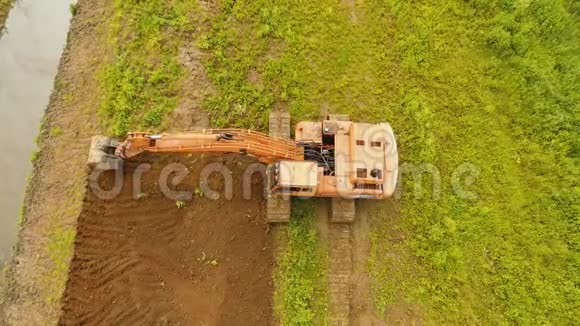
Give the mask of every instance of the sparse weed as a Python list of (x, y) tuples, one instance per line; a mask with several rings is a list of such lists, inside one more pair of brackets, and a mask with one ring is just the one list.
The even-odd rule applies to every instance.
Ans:
[(138, 200), (141, 200), (149, 196), (148, 195), (148, 194), (144, 192), (141, 192), (137, 194), (135, 198)]
[(34, 164), (39, 158), (40, 156), (40, 151), (37, 149), (36, 149), (32, 151), (30, 158), (30, 162)]
[(63, 290), (68, 278), (68, 274), (69, 262), (73, 253), (73, 245), (76, 233), (73, 228), (56, 228), (51, 233), (48, 240), (47, 249), (48, 254), (52, 263), (51, 269), (46, 276), (47, 297), (49, 301), (53, 303), (60, 298), (61, 291)]
[(1, 37), (4, 31), (4, 24), (10, 10), (12, 6), (15, 1), (13, 0), (0, 0), (0, 35)]
[(51, 128), (50, 132), (50, 136), (53, 137), (57, 137), (61, 135), (62, 133), (62, 129), (58, 126), (54, 126), (56, 127)]
[(71, 3), (69, 6), (69, 10), (72, 16), (75, 16), (77, 14), (78, 8), (78, 4), (75, 3)]
[(18, 225), (21, 226), (24, 224), (25, 220), (25, 209), (24, 205), (22, 205), (19, 210), (18, 221)]
[(74, 98), (74, 96), (72, 92), (67, 92), (66, 94), (62, 95), (62, 100), (65, 105), (69, 105), (73, 102)]
[(184, 208), (186, 207), (186, 203), (183, 201), (176, 201), (175, 203), (177, 208), (180, 209)]

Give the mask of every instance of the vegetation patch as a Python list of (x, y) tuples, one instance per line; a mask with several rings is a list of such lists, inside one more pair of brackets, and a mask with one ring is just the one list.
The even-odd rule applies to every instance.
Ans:
[(4, 31), (4, 24), (6, 23), (6, 19), (8, 19), (8, 14), (12, 8), (12, 6), (14, 2), (14, 0), (0, 0), (0, 37)]
[(196, 1), (127, 1), (115, 0), (109, 24), (109, 42), (112, 48), (112, 56), (101, 73), (100, 82), (103, 97), (98, 111), (102, 119), (103, 124), (112, 135), (122, 136), (132, 129), (158, 130), (162, 128), (165, 114), (171, 112), (177, 104), (178, 94), (178, 83), (184, 74), (183, 68), (178, 61), (179, 47), (191, 37), (194, 27), (191, 17), (196, 13)]
[(275, 311), (281, 325), (327, 325), (327, 280), (326, 275), (328, 260), (327, 253), (320, 244), (320, 239), (312, 224), (315, 209), (312, 203), (293, 202), (293, 211), (290, 223), (287, 228), (288, 236), (288, 242), (279, 260), (278, 266), (274, 272), (274, 279), (276, 283), (275, 296)]
[(45, 288), (47, 292), (45, 296), (50, 303), (55, 303), (60, 299), (62, 291), (65, 287), (68, 277), (69, 268), (74, 246), (73, 246), (76, 233), (75, 229), (71, 227), (64, 228), (55, 228), (49, 236), (46, 249), (52, 263), (51, 269), (45, 277)]
[[(207, 50), (210, 54), (205, 63), (207, 73), (219, 92), (205, 101), (204, 105), (213, 123), (220, 126), (236, 125), (263, 129), (267, 124), (269, 113), (274, 107), (285, 108), (290, 111), (294, 120), (317, 119), (322, 109), (327, 108), (334, 112), (349, 113), (356, 119), (379, 121), (384, 114), (387, 93), (393, 87), (386, 87), (384, 80), (389, 74), (383, 65), (377, 65), (377, 59), (385, 57), (388, 44), (384, 41), (387, 36), (375, 20), (365, 25), (353, 24), (347, 7), (328, 0), (304, 3), (285, 2), (277, 3), (261, 0), (251, 1), (223, 2), (218, 15), (212, 18), (211, 27), (198, 41), (199, 47)], [(380, 10), (375, 15), (379, 19)]]
[[(294, 121), (315, 118), (324, 110), (349, 114), (356, 120), (391, 122), (398, 138), (402, 163), (434, 165), (441, 174), (441, 194), (433, 196), (432, 188), (437, 182), (424, 175), (422, 184), (406, 173), (402, 180), (404, 191), (397, 225), (393, 225), (385, 208), (377, 207), (378, 224), (373, 225), (371, 270), (376, 307), (380, 315), (399, 305), (416, 305), (423, 321), (430, 324), (453, 323), (537, 323), (578, 324), (578, 245), (578, 162), (579, 58), (578, 25), (580, 9), (575, 1), (500, 1), (401, 3), (394, 1), (367, 0), (352, 7), (324, 0), (315, 2), (221, 1), (198, 44), (210, 54), (203, 63), (218, 92), (203, 103), (214, 125), (265, 128), (269, 111), (276, 107), (289, 108)], [(456, 169), (466, 163), (480, 173), (466, 189), (475, 195), (458, 194), (451, 183), (454, 179), (466, 185), (466, 174), (457, 174)]]
[(0, 0), (0, 35), (1, 37), (4, 28), (5, 22), (8, 16), (8, 14), (12, 6), (14, 0)]

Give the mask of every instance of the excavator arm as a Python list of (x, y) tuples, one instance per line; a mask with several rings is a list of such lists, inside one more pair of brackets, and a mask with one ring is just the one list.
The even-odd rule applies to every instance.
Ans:
[(297, 146), (294, 141), (279, 138), (275, 138), (259, 132), (240, 129), (205, 129), (200, 131), (156, 135), (138, 132), (129, 133), (125, 140), (116, 147), (115, 155), (124, 159), (129, 159), (143, 152), (163, 153), (196, 153), (205, 152), (228, 153), (240, 153), (255, 156), (261, 163), (269, 164), (279, 160), (304, 160), (303, 148)]

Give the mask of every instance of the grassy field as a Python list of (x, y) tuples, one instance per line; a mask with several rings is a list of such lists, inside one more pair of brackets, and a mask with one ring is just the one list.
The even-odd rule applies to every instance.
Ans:
[(116, 0), (114, 4), (114, 11), (111, 15), (107, 30), (111, 57), (99, 77), (103, 97), (98, 111), (104, 126), (112, 135), (123, 136), (129, 131), (135, 129), (158, 130), (163, 128), (164, 116), (176, 107), (178, 100), (178, 88), (180, 79), (184, 76), (184, 70), (178, 61), (178, 48), (190, 39), (194, 30), (193, 17), (197, 11), (196, 1), (162, 1), (158, 0), (142, 2)]
[[(579, 293), (578, 288), (578, 155), (579, 69), (578, 7), (572, 3), (532, 1), (527, 3), (436, 4), (389, 6), (397, 40), (392, 49), (397, 59), (402, 93), (395, 102), (399, 107), (391, 114), (400, 138), (403, 162), (432, 163), (440, 169), (443, 180), (441, 197), (436, 199), (407, 192), (403, 197), (400, 221), (396, 228), (406, 236), (403, 243), (386, 240), (394, 228), (387, 224), (377, 226), (374, 234), (372, 266), (378, 309), (385, 312), (390, 306), (403, 303), (416, 305), (426, 321), (461, 323), (573, 324), (578, 322)], [(480, 173), (472, 188), (478, 198), (463, 200), (452, 191), (450, 179), (453, 169), (465, 162), (473, 163)], [(388, 249), (399, 254), (387, 258), (380, 254)], [(414, 180), (406, 178), (405, 189), (411, 189)]]
[[(373, 213), (378, 221), (373, 225), (370, 270), (377, 313), (384, 314), (408, 306), (427, 324), (456, 323), (579, 324), (577, 309), (580, 303), (579, 248), (578, 132), (580, 93), (580, 5), (573, 1), (431, 1), (406, 3), (374, 0), (344, 2), (328, 1), (221, 1), (216, 4), (155, 0), (145, 4), (132, 1), (116, 1), (116, 13), (110, 23), (110, 41), (115, 54), (100, 78), (104, 96), (100, 111), (103, 122), (117, 136), (134, 127), (163, 129), (164, 115), (175, 107), (178, 81), (184, 73), (176, 58), (180, 44), (192, 42), (207, 55), (203, 58), (204, 69), (217, 91), (202, 103), (214, 126), (234, 126), (265, 129), (269, 112), (274, 108), (289, 109), (294, 120), (315, 118), (327, 110), (350, 114), (355, 120), (390, 121), (397, 135), (402, 163), (432, 164), (441, 172), (441, 195), (433, 197), (429, 180), (423, 180), (422, 191), (412, 191), (419, 183), (409, 175), (404, 176), (400, 211), (395, 214), (379, 206)], [(325, 304), (315, 299), (303, 301), (303, 294), (283, 299), (283, 320), (301, 319), (305, 325), (315, 320), (307, 316)], [(452, 188), (453, 171), (467, 162), (480, 173), (469, 188), (474, 197), (459, 196)], [(312, 234), (304, 230), (310, 226), (299, 222), (291, 224), (289, 233), (296, 247), (312, 246)], [(287, 260), (304, 259), (289, 250)], [(308, 282), (312, 266), (308, 270), (299, 280)], [(291, 268), (288, 275), (301, 272)]]

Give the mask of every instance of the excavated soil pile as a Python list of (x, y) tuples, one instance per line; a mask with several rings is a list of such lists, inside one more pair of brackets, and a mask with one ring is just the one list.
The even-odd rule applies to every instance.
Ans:
[[(123, 190), (119, 196), (111, 200), (100, 199), (90, 190), (80, 219), (69, 281), (65, 293), (62, 324), (139, 325), (165, 324), (178, 325), (268, 325), (273, 323), (271, 308), (272, 287), (271, 272), (273, 261), (264, 217), (260, 214), (264, 201), (261, 193), (263, 181), (255, 174), (252, 184), (252, 200), (243, 199), (241, 177), (246, 166), (253, 161), (248, 158), (230, 155), (224, 157), (210, 156), (158, 156), (148, 155), (139, 160), (153, 164), (150, 170), (143, 175), (142, 189), (136, 200), (133, 191), (133, 174), (138, 162), (127, 163), (124, 171)], [(163, 167), (176, 162), (184, 164), (191, 173), (174, 190), (198, 191), (191, 201), (185, 201), (185, 207), (164, 196), (158, 185), (159, 176)], [(223, 199), (224, 179), (216, 173), (210, 176), (210, 188), (220, 190), (223, 198), (215, 201), (201, 196), (199, 189), (200, 170), (208, 163), (224, 162), (234, 176), (233, 199)], [(107, 173), (98, 180), (103, 187), (112, 187), (114, 173)]]

